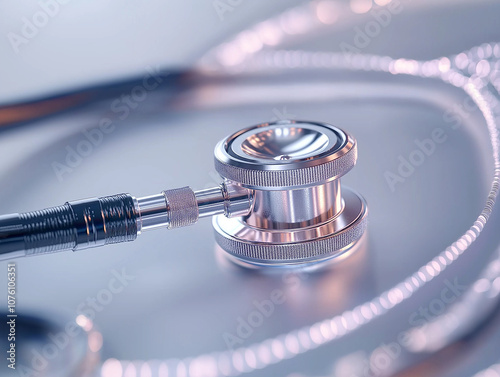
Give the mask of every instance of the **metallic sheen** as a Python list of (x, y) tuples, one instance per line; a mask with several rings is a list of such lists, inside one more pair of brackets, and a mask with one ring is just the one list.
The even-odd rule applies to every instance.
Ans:
[(244, 129), (220, 141), (215, 148), (215, 168), (222, 177), (238, 183), (247, 188), (264, 188), (278, 190), (293, 187), (308, 186), (339, 178), (350, 170), (355, 164), (357, 157), (357, 150), (355, 140), (345, 132), (335, 127), (323, 123), (282, 120), (274, 123), (265, 123)]
[(4, 216), (0, 216), (0, 259), (49, 253), (70, 249), (77, 250), (100, 246), (107, 244), (130, 241), (134, 240), (137, 235), (137, 214), (135, 210), (134, 200), (129, 194), (120, 194), (111, 196), (68, 202), (61, 206), (49, 208), (43, 210)]
[(338, 216), (316, 226), (276, 231), (248, 226), (243, 219), (229, 219), (222, 216), (216, 216), (213, 220), (217, 242), (224, 250), (233, 256), (252, 264), (286, 265), (301, 264), (328, 259), (339, 256), (349, 249), (364, 233), (367, 223), (367, 208), (364, 200), (351, 190), (344, 188), (345, 210)]
[(219, 246), (231, 256), (247, 264), (277, 266), (314, 263), (341, 255), (355, 244), (365, 232), (367, 221), (367, 207), (363, 198), (351, 190), (341, 188), (340, 178), (356, 164), (357, 152), (355, 139), (339, 128), (323, 123), (304, 121), (282, 121), (265, 123), (244, 129), (229, 136), (217, 144), (214, 152), (216, 169), (222, 177), (250, 190), (252, 194), (252, 208), (248, 215), (230, 219), (223, 216), (214, 217), (213, 224)]
[(351, 191), (342, 192), (340, 178), (354, 166), (357, 157), (356, 142), (349, 134), (336, 127), (324, 123), (282, 120), (274, 123), (265, 123), (244, 129), (219, 142), (215, 149), (215, 167), (224, 180), (216, 187), (195, 191), (187, 186), (163, 191), (159, 194), (138, 198), (125, 194), (68, 202), (64, 205), (19, 215), (15, 214), (0, 217), (0, 258), (47, 253), (69, 249), (76, 250), (133, 240), (144, 230), (162, 228), (172, 229), (195, 224), (200, 217), (216, 216), (213, 223), (216, 230), (216, 238), (221, 247), (233, 256), (255, 264), (289, 264), (317, 262), (341, 254), (358, 240), (365, 230), (367, 209), (363, 199)]
[(167, 229), (171, 229), (191, 225), (197, 222), (199, 216), (197, 200), (194, 191), (189, 187), (182, 187), (182, 188), (167, 190), (163, 191), (167, 205), (168, 221)]

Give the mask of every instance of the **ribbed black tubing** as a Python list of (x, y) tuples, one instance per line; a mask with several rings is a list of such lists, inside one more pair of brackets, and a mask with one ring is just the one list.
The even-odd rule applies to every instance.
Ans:
[(102, 210), (102, 215), (105, 220), (106, 228), (106, 244), (125, 242), (135, 240), (137, 236), (137, 216), (134, 202), (132, 197), (127, 194), (120, 194), (116, 195), (99, 198)]
[(16, 256), (41, 254), (71, 249), (78, 249), (134, 240), (137, 236), (137, 215), (133, 199), (128, 193), (100, 198), (96, 198), (67, 203), (63, 205), (33, 212), (0, 216), (0, 259), (5, 259)]
[(74, 227), (73, 223), (74, 219), (73, 213), (69, 204), (65, 205), (32, 212), (19, 214), (19, 218), (22, 225), (20, 236), (22, 236), (24, 243), (24, 248), (28, 254), (37, 250), (47, 253), (67, 249), (71, 249), (76, 246)]

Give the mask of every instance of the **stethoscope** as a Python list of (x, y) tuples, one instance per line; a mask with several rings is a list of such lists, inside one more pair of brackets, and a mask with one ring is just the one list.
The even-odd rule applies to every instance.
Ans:
[[(285, 219), (297, 219), (298, 208), (304, 210), (303, 201), (310, 198), (305, 195), (299, 200), (290, 200), (290, 193), (298, 192), (316, 195), (315, 187), (330, 186), (352, 167), (356, 160), (356, 144), (351, 136), (335, 127), (319, 123), (282, 121), (254, 126), (236, 133), (221, 141), (216, 148), (216, 169), (225, 180), (218, 188), (196, 191), (186, 188), (167, 190), (161, 194), (135, 199), (127, 194), (68, 203), (63, 206), (31, 213), (2, 216), (2, 256), (7, 257), (89, 247), (132, 240), (142, 231), (163, 227), (170, 229), (195, 223), (198, 218), (213, 215), (217, 241), (228, 256), (241, 263), (273, 265), (307, 264), (327, 259), (340, 260), (352, 244), (360, 241), (359, 236), (345, 237), (357, 224), (363, 232), (366, 219), (366, 205), (358, 195), (345, 188), (332, 193), (340, 205), (332, 207), (325, 218), (310, 217), (304, 221), (279, 221)], [(484, 209), (467, 232), (407, 278), (368, 301), (335, 316), (260, 342), (255, 346), (266, 347), (272, 343), (284, 344), (288, 340), (300, 346), (296, 349), (282, 348), (283, 354), (257, 359), (250, 365), (243, 359), (243, 366), (228, 365), (228, 372), (236, 376), (247, 370), (265, 367), (307, 352), (317, 346), (338, 340), (375, 320), (411, 298), (463, 254), (482, 231), (487, 222), (497, 195), (500, 170), (496, 123), (492, 110), (499, 102), (456, 70), (442, 72), (439, 59), (427, 62), (410, 61), (398, 65), (399, 60), (387, 61), (386, 57), (358, 56), (359, 67), (372, 65), (381, 71), (397, 74), (436, 78), (459, 86), (472, 98), (484, 116), (493, 150), (495, 173)], [(460, 339), (488, 317), (497, 305), (500, 290), (498, 272), (499, 254), (497, 250), (476, 281), (459, 300), (427, 327), (409, 329), (420, 341), (408, 352), (412, 355), (434, 352)], [(283, 238), (301, 231), (314, 231), (356, 209), (356, 200), (349, 199), (349, 194), (363, 204), (358, 217), (351, 223), (337, 222), (340, 227), (327, 234), (316, 233), (312, 239)], [(222, 351), (175, 362), (187, 367), (196, 363), (213, 363), (220, 359), (231, 360), (235, 351)], [(308, 246), (318, 247), (318, 254), (308, 258), (306, 254), (293, 260), (286, 259), (286, 253), (276, 255), (278, 250), (303, 250)], [(107, 359), (101, 370), (121, 368), (131, 364), (129, 360)], [(346, 245), (336, 250), (324, 250), (317, 246), (330, 239)], [(25, 237), (24, 227), (31, 231), (47, 229), (46, 237)], [(329, 58), (331, 69), (346, 68), (334, 53)], [(237, 355), (252, 353), (255, 345), (238, 349)], [(282, 204), (292, 202), (293, 215), (284, 213)], [(314, 54), (303, 52), (299, 61), (313, 61)], [(72, 224), (71, 220), (81, 227), (59, 228), (57, 224)], [(272, 251), (267, 255), (279, 258), (263, 259), (265, 246)], [(248, 233), (267, 236), (249, 241)], [(259, 234), (259, 225), (271, 227)], [(324, 175), (323, 168), (331, 169), (332, 175)], [(43, 221), (47, 215), (56, 222)], [(450, 328), (449, 316), (456, 319)], [(500, 50), (496, 43), (491, 49)], [(329, 204), (336, 201), (324, 198)], [(335, 216), (335, 208), (342, 208)], [(304, 169), (297, 174), (293, 169)], [(284, 136), (292, 131), (294, 135)]]
[[(320, 229), (321, 219), (311, 225), (298, 225), (292, 220), (292, 228), (270, 228), (264, 233), (255, 232), (257, 222), (245, 221), (251, 217), (263, 219), (255, 209), (259, 201), (255, 194), (259, 188), (264, 196), (266, 191), (293, 191), (312, 187), (310, 183), (297, 185), (291, 190), (270, 189), (264, 185), (236, 184), (225, 180), (221, 186), (209, 190), (193, 191), (187, 188), (135, 200), (130, 195), (109, 197), (80, 202), (72, 202), (52, 210), (58, 221), (69, 221), (72, 208), (101, 210), (108, 220), (105, 236), (103, 222), (93, 224), (97, 228), (89, 230), (94, 237), (86, 239), (84, 230), (93, 216), (91, 212), (83, 211), (78, 220), (81, 227), (77, 233), (77, 240), (73, 242), (74, 232), (59, 229), (53, 236), (65, 244), (48, 245), (41, 237), (28, 237), (28, 242), (32, 248), (26, 251), (21, 226), (30, 224), (39, 229), (50, 225), (42, 222), (44, 213), (3, 216), (2, 220), (8, 229), (11, 241), (1, 244), (0, 255), (8, 257), (74, 248), (78, 249), (134, 239), (144, 230), (160, 227), (171, 228), (190, 224), (199, 218), (213, 215), (217, 241), (234, 260), (255, 264), (278, 265), (337, 259), (350, 245), (332, 252), (296, 260), (262, 259), (252, 257), (259, 249), (246, 236), (246, 232), (269, 236), (258, 243), (273, 247), (279, 245), (272, 240), (283, 241), (282, 234), (291, 234), (286, 229)], [(290, 339), (301, 339), (298, 350), (285, 348), (279, 359), (272, 353), (270, 359), (257, 359), (255, 363), (246, 365), (246, 359), (242, 357), (244, 367), (231, 366), (230, 373), (235, 376), (250, 368), (262, 368), (299, 355), (319, 345), (338, 340), (411, 298), (419, 290), (467, 251), (470, 244), (483, 230), (498, 192), (498, 171), (496, 168), (491, 190), (488, 194), (487, 204), (471, 228), (452, 244), (406, 279), (369, 301), (334, 317), (311, 324), (304, 330), (293, 331), (262, 342), (259, 346), (264, 346), (272, 341), (281, 344)], [(357, 56), (350, 62), (344, 62), (341, 54), (298, 52), (272, 52), (256, 54), (249, 69), (264, 69), (272, 64), (272, 69), (293, 69), (303, 67), (332, 69), (373, 70), (394, 74), (436, 78), (466, 91), (484, 115), (492, 143), (495, 166), (499, 167), (496, 125), (491, 108), (498, 102), (496, 98), (488, 98), (481, 85), (481, 77), (468, 81), (468, 74), (462, 74), (457, 67), (449, 67), (450, 61), (445, 58), (424, 62), (366, 55)], [(496, 304), (498, 296), (498, 251), (488, 266), (460, 301), (425, 329), (415, 329), (419, 338), (426, 341), (411, 351), (417, 353), (434, 352), (456, 341), (484, 319)], [(245, 161), (234, 164), (251, 177), (268, 175), (267, 170), (282, 170), (291, 175), (290, 168), (261, 169), (261, 173), (250, 172), (248, 160), (256, 160), (255, 156), (243, 155)], [(277, 200), (277, 193), (271, 202), (277, 205), (277, 212), (272, 212), (268, 201), (260, 201), (261, 214), (282, 216), (280, 204), (286, 202), (284, 198)], [(206, 354), (194, 359), (186, 359), (184, 365), (188, 366), (198, 361), (213, 362), (214, 354)], [(351, 208), (351, 201), (346, 200), (349, 191), (342, 187), (342, 210), (337, 217)], [(499, 53), (499, 45), (476, 46), (476, 51)], [(102, 367), (123, 367), (129, 361), (110, 359)], [(351, 227), (343, 227), (329, 236), (339, 239)], [(178, 197), (189, 198), (191, 204), (187, 208), (179, 206)], [(451, 315), (457, 319), (458, 326), (450, 328), (446, 319)], [(235, 152), (229, 149), (229, 161), (222, 159), (232, 169)], [(317, 247), (317, 241), (327, 238), (317, 234), (308, 245)], [(233, 354), (229, 352), (214, 355), (230, 361)], [(150, 221), (132, 220), (134, 211)], [(254, 351), (250, 346), (239, 350), (238, 356)], [(198, 217), (194, 215), (193, 195), (198, 206)], [(308, 241), (294, 238), (296, 244), (305, 246)], [(473, 49), (457, 56), (473, 57)], [(226, 55), (222, 49), (218, 55), (222, 61)], [(296, 157), (288, 152), (279, 155), (285, 157)], [(323, 331), (326, 325), (331, 325), (331, 331)], [(225, 44), (224, 49), (229, 50), (234, 46)], [(303, 207), (298, 199), (293, 205)], [(140, 199), (143, 213), (138, 212)], [(270, 223), (287, 224), (276, 220)], [(299, 163), (302, 168), (310, 165)], [(289, 246), (295, 242), (284, 242)], [(236, 39), (233, 44), (241, 45)], [(327, 182), (338, 180), (339, 176)], [(276, 250), (269, 255), (276, 256)]]
[(192, 225), (200, 218), (213, 216), (216, 242), (233, 261), (244, 265), (271, 266), (307, 265), (333, 259), (351, 250), (364, 233), (367, 221), (367, 206), (363, 198), (353, 190), (341, 186), (340, 178), (354, 167), (357, 157), (356, 140), (344, 130), (325, 123), (304, 121), (281, 120), (249, 127), (230, 135), (216, 145), (214, 153), (215, 168), (222, 178), (222, 183), (216, 187), (195, 191), (188, 187), (165, 190), (160, 194), (137, 198), (127, 194), (122, 194), (67, 202), (62, 206), (26, 213), (0, 216), (0, 254), (3, 259), (44, 254), (65, 250), (78, 250), (134, 240), (144, 231), (163, 228), (170, 229)]

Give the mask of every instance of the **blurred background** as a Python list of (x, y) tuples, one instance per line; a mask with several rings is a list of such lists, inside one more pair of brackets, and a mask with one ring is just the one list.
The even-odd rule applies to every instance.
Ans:
[[(495, 206), (484, 228), (477, 225), (494, 180), (495, 128), (499, 119), (500, 59), (500, 2), (479, 0), (387, 0), (253, 1), (239, 0), (120, 2), (41, 1), (0, 2), (0, 151), (0, 214), (36, 210), (80, 198), (126, 192), (140, 197), (183, 185), (201, 189), (215, 185), (219, 179), (213, 168), (212, 153), (217, 141), (238, 129), (269, 120), (307, 119), (335, 124), (356, 136), (360, 151), (357, 165), (344, 181), (367, 198), (370, 214), (369, 231), (351, 258), (317, 271), (293, 270), (278, 274), (243, 270), (231, 264), (215, 244), (209, 220), (189, 228), (144, 234), (136, 242), (81, 252), (70, 252), (17, 260), (17, 370), (9, 369), (5, 356), (0, 364), (0, 376), (142, 377), (251, 375), (256, 376), (499, 376), (500, 317), (497, 304), (500, 292), (499, 215)], [(438, 129), (446, 137), (407, 175), (400, 174), (400, 166)], [(257, 324), (251, 320), (276, 289), (285, 299)], [(6, 294), (0, 299), (2, 352), (9, 350)], [(7, 262), (0, 262), (0, 285), (7, 290)], [(481, 96), (471, 98), (470, 83)]]

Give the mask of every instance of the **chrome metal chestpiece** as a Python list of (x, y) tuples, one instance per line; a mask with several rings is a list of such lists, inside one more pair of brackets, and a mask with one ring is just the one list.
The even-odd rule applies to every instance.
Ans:
[(266, 123), (244, 129), (219, 142), (215, 149), (215, 169), (226, 181), (252, 191), (251, 209), (248, 214), (235, 218), (229, 218), (223, 215), (216, 216), (213, 220), (217, 242), (230, 255), (250, 264), (275, 265), (309, 263), (331, 258), (340, 255), (360, 239), (366, 229), (367, 207), (362, 197), (349, 189), (340, 187), (340, 178), (354, 167), (357, 157), (356, 141), (350, 135), (340, 129), (324, 123), (297, 121), (280, 121), (272, 123)]
[(161, 228), (170, 229), (195, 224), (199, 218), (212, 216), (218, 245), (237, 261), (254, 265), (278, 266), (314, 263), (341, 255), (358, 241), (366, 229), (367, 205), (358, 194), (340, 185), (340, 178), (355, 165), (357, 157), (356, 141), (350, 135), (338, 128), (324, 123), (286, 120), (249, 127), (233, 134), (218, 143), (215, 149), (215, 168), (224, 180), (218, 187), (195, 191), (188, 187), (166, 190), (158, 194), (140, 198), (125, 194), (67, 202), (63, 205), (38, 211), (0, 216), (0, 259), (49, 253), (64, 250), (78, 250), (115, 243), (135, 240), (138, 235), (147, 230)]

